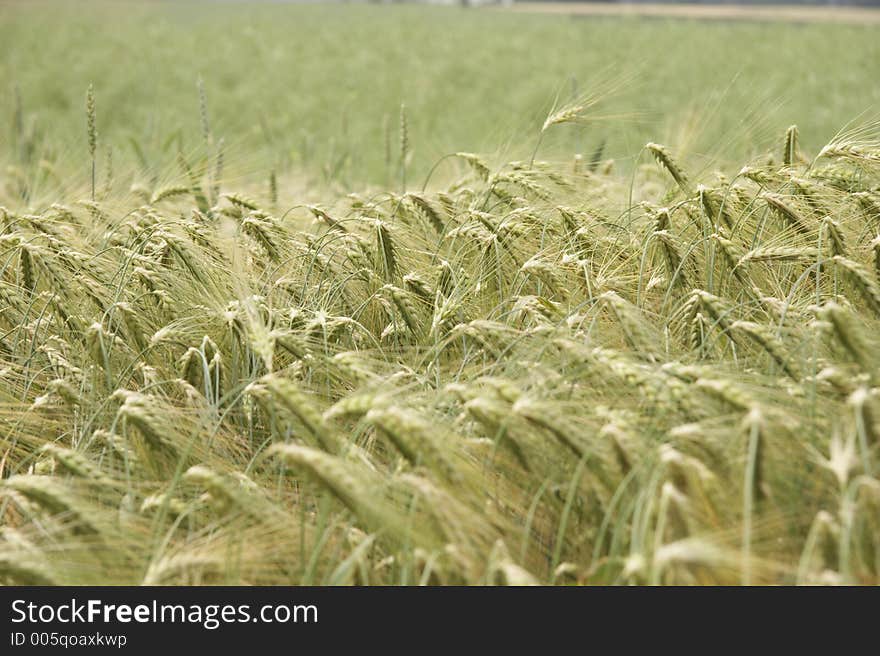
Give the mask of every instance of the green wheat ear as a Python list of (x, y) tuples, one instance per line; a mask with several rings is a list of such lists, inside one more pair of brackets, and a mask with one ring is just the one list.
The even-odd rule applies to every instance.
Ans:
[(783, 165), (790, 168), (797, 159), (798, 137), (798, 127), (795, 125), (791, 125), (786, 131), (783, 152)]
[(96, 156), (98, 135), (97, 130), (97, 123), (96, 104), (93, 85), (90, 84), (87, 91), (86, 100), (87, 134), (89, 151), (91, 162), (91, 200), (95, 201), (96, 183)]
[(205, 88), (204, 81), (200, 75), (197, 80), (197, 87), (199, 99), (200, 123), (203, 137), (206, 144), (212, 143), (213, 139), (209, 120), (207, 94)]
[(406, 189), (406, 171), (410, 145), (409, 141), (408, 124), (406, 108), (403, 102), (400, 107), (399, 120), (400, 163), (401, 183), (401, 193), (405, 193)]
[(269, 197), (270, 205), (273, 209), (277, 209), (278, 203), (278, 185), (277, 176), (274, 169), (270, 171), (269, 180)]
[(689, 190), (689, 182), (688, 177), (682, 168), (676, 162), (669, 151), (665, 146), (651, 142), (645, 146), (652, 154), (660, 165), (669, 173), (682, 190), (687, 193)]

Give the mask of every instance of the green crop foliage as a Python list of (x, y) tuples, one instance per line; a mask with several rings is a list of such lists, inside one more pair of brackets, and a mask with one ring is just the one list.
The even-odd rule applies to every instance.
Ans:
[(880, 127), (876, 115), (878, 44), (869, 28), (843, 26), (537, 18), (494, 11), (412, 7), (91, 5), (81, 10), (12, 3), (0, 25), (0, 76), (12, 86), (0, 104), (9, 119), (0, 148), (0, 461), (0, 582), (8, 584), (878, 584), (880, 580)]

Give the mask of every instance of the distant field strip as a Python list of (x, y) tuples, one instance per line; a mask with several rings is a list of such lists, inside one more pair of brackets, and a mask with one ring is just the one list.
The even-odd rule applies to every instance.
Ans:
[(648, 4), (589, 3), (536, 3), (515, 3), (509, 10), (520, 12), (560, 13), (581, 16), (627, 16), (730, 20), (780, 21), (820, 23), (880, 24), (880, 10), (866, 7), (833, 7), (829, 6), (815, 7), (779, 5), (752, 6), (734, 5)]

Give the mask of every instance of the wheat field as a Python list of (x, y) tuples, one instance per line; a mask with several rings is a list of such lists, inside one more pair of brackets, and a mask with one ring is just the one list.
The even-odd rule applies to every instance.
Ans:
[[(215, 29), (242, 19), (241, 7), (219, 10), (100, 6), (78, 16), (12, 3), (0, 6), (12, 19), (0, 27), (0, 70), (9, 81), (0, 183), (0, 583), (77, 585), (878, 584), (880, 580), (880, 127), (877, 117), (877, 45), (870, 28), (824, 25), (704, 25), (693, 22), (604, 21), (599, 24), (442, 8), (294, 7), (256, 9), (234, 39)], [(725, 37), (729, 50), (716, 78), (689, 69), (686, 56), (655, 75), (620, 63), (566, 76), (553, 44), (606, 31), (614, 25), (622, 53), (633, 42), (689, 38), (682, 51)], [(286, 70), (284, 89), (244, 70), (268, 59), (291, 66), (298, 53), (284, 48), (283, 26), (303, 34), (329, 22), (348, 37), (321, 41), (326, 53), (346, 45), (359, 55), (350, 68)], [(431, 22), (446, 36), (441, 69), (397, 70), (367, 45), (374, 27), (402, 35), (394, 49), (415, 49)], [(535, 39), (534, 71), (498, 60), (512, 40)], [(475, 66), (499, 70), (497, 78), (468, 96), (456, 82)], [(378, 101), (367, 103), (362, 80), (348, 80), (339, 71), (372, 70)], [(47, 53), (26, 52), (25, 35), (48, 32)], [(117, 62), (146, 51), (141, 68), (114, 70), (114, 52)], [(806, 41), (813, 50), (797, 56), (781, 46)], [(51, 54), (81, 47), (79, 63)], [(601, 62), (603, 44), (591, 43), (588, 60)], [(432, 94), (463, 95), (437, 108)], [(692, 108), (714, 97), (710, 111)]]

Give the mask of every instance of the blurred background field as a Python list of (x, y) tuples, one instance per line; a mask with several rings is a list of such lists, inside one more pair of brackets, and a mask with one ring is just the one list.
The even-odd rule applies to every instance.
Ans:
[(692, 161), (740, 161), (766, 150), (792, 121), (799, 124), (804, 148), (815, 149), (880, 101), (880, 43), (875, 25), (819, 24), (529, 15), (487, 8), (331, 4), (99, 2), (0, 2), (0, 112), (6, 117), (0, 138), (9, 143), (0, 150), (7, 166), (47, 165), (69, 184), (85, 184), (81, 163), (85, 145), (82, 108), (85, 89), (93, 82), (98, 100), (102, 149), (111, 148), (116, 168), (167, 170), (179, 151), (194, 152), (201, 146), (197, 78), (203, 78), (211, 129), (217, 139), (223, 138), (232, 167), (227, 175), (264, 178), (268, 169), (306, 174), (311, 184), (328, 183), (340, 189), (390, 182), (397, 174), (388, 150), (396, 150), (399, 105), (406, 104), (410, 134), (412, 175), (419, 179), (442, 155), (461, 150), (495, 153), (500, 161), (529, 156), (539, 126), (554, 99), (598, 89), (603, 98), (595, 114), (614, 117), (556, 131), (542, 143), (541, 157), (582, 152), (587, 156), (605, 142), (604, 155), (625, 164), (648, 139), (664, 140)]

